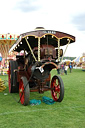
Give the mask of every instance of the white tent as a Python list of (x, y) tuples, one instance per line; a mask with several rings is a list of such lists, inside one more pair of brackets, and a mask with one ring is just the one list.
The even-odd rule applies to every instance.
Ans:
[(71, 62), (71, 60), (67, 59), (66, 59), (61, 62), (67, 62), (67, 61)]
[(73, 61), (77, 63), (81, 62), (80, 61), (80, 56), (76, 58), (73, 60)]

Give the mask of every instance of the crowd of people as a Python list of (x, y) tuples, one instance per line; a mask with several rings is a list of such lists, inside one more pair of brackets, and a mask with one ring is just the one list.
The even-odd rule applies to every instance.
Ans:
[(67, 76), (67, 70), (69, 69), (71, 74), (72, 70), (73, 67), (71, 62), (68, 66), (65, 62), (64, 64), (62, 63), (63, 64), (58, 64), (58, 66), (57, 73), (63, 75), (64, 75), (64, 72)]

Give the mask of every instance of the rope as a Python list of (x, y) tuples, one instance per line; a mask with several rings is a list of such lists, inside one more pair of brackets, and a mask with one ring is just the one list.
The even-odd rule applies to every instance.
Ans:
[(61, 63), (63, 60), (63, 58), (66, 52), (67, 48), (70, 43), (70, 39), (68, 39), (68, 43), (65, 50), (63, 55), (61, 59)]
[(30, 50), (32, 55), (33, 55), (33, 57), (35, 60), (36, 61), (38, 60), (36, 58), (31, 47), (26, 37), (25, 39)]

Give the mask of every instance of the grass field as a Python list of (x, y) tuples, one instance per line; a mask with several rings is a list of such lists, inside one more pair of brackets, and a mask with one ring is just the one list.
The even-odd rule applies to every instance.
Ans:
[[(63, 101), (61, 103), (57, 103), (57, 102), (52, 105), (48, 105), (42, 102), (40, 103), (42, 104), (34, 106), (28, 105), (29, 106), (24, 106), (14, 100), (15, 97), (18, 102), (19, 98), (19, 95), (17, 94), (9, 94), (8, 89), (8, 84), (6, 81), (5, 86), (7, 87), (6, 90), (0, 93), (0, 128), (84, 128), (85, 126), (85, 72), (84, 72), (79, 69), (73, 69), (72, 73), (69, 73), (69, 71), (68, 71), (68, 75), (61, 76), (63, 80), (64, 83), (65, 93)], [(49, 91), (45, 92), (43, 93), (45, 94), (40, 94), (37, 92), (31, 92), (30, 97), (30, 99), (37, 99), (42, 100), (43, 95), (44, 96), (47, 96), (51, 98), (51, 92)], [(7, 80), (7, 76), (0, 76), (1, 79), (6, 80)], [(52, 76), (55, 72), (55, 69), (52, 73)]]

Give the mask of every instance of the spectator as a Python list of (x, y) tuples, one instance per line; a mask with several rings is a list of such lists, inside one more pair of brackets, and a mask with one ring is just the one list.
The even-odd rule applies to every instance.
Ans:
[(70, 72), (71, 74), (72, 71), (72, 66), (71, 62), (69, 66)]
[(57, 73), (60, 74), (60, 64), (58, 64), (58, 66)]
[(67, 71), (68, 67), (66, 64), (64, 67), (64, 71), (67, 76)]
[(64, 64), (61, 64), (61, 75), (64, 75)]

